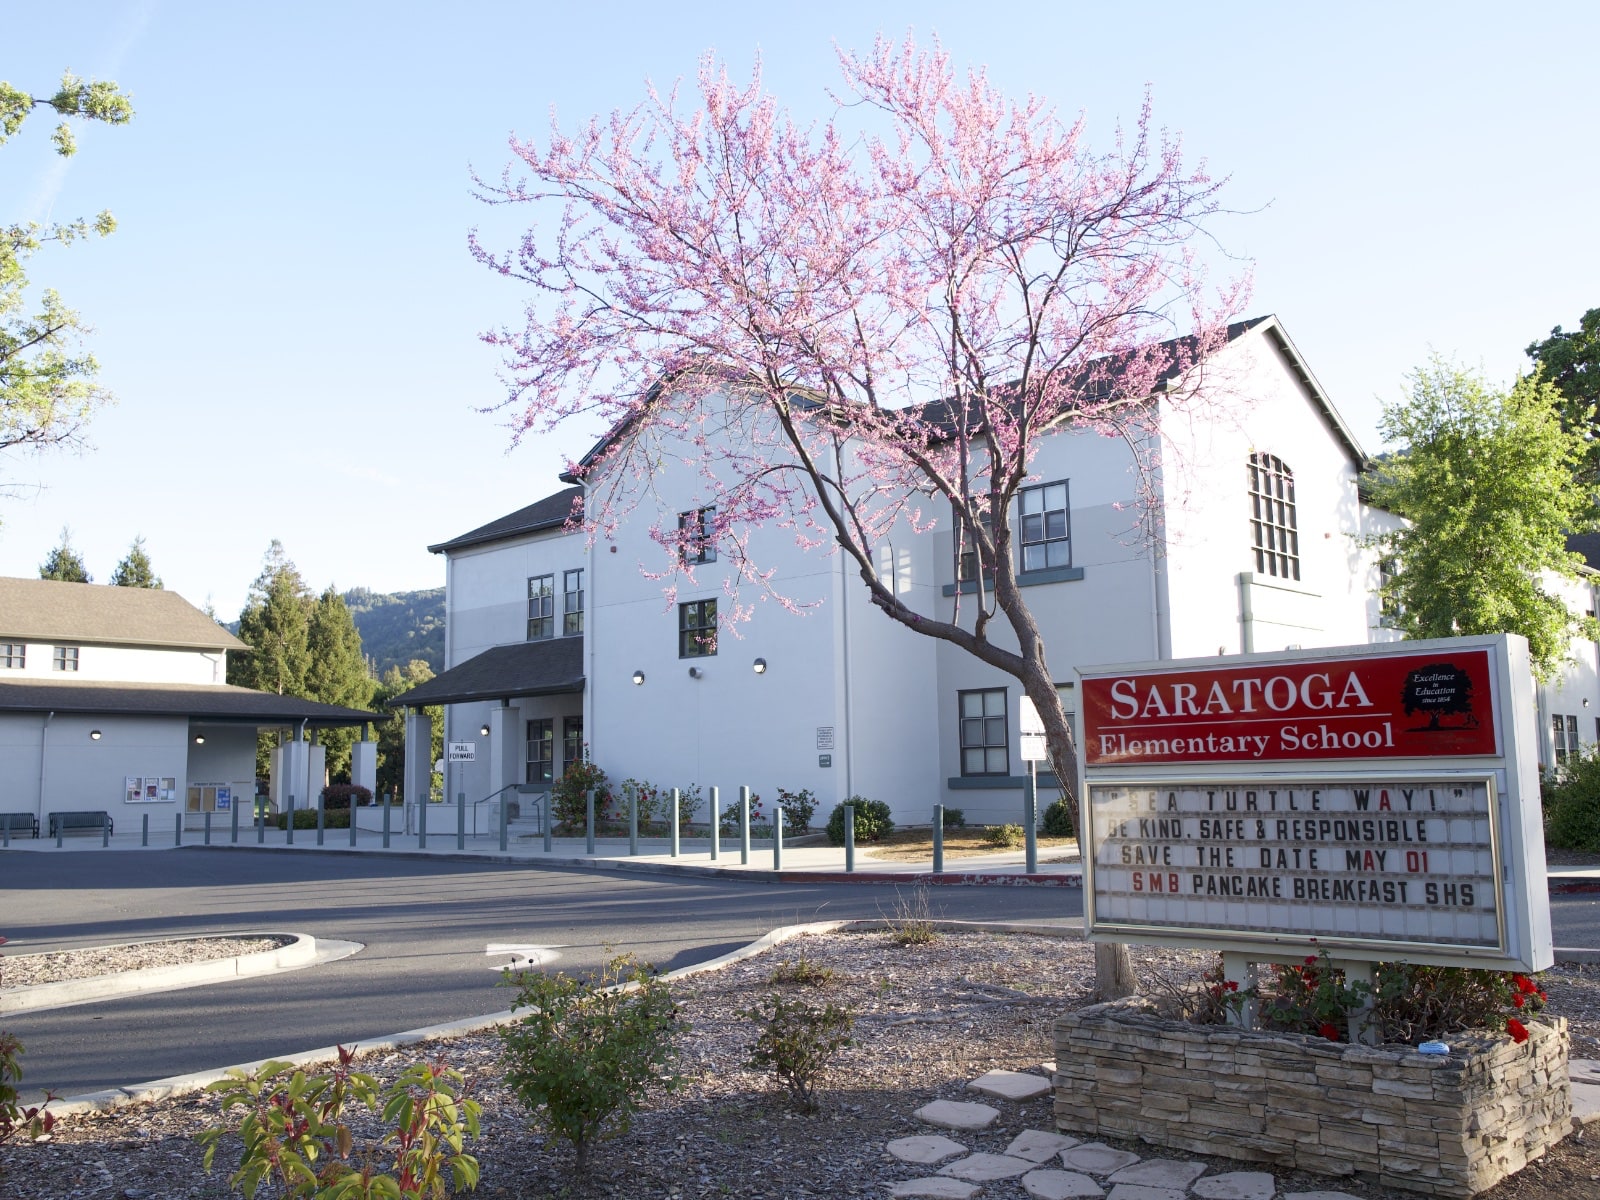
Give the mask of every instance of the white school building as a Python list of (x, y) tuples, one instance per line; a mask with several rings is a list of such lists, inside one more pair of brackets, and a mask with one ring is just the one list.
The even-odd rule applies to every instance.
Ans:
[[(749, 551), (804, 613), (744, 596), (752, 615), (708, 642), (732, 569), (708, 556), (666, 596), (667, 550), (650, 530), (694, 519), (710, 502), (698, 472), (667, 461), (652, 479), (645, 505), (593, 540), (568, 526), (577, 485), (430, 548), (447, 560), (445, 672), (395, 703), (445, 705), (445, 739), (463, 760), (446, 763), (445, 795), (475, 803), (516, 784), (546, 785), (585, 752), (616, 782), (630, 777), (665, 787), (720, 786), (724, 805), (743, 784), (771, 801), (778, 788), (812, 790), (820, 819), (852, 794), (889, 802), (899, 824), (928, 823), (935, 803), (962, 810), (969, 822), (1018, 822), (1025, 768), (1018, 756), (1018, 682), (951, 645), (912, 633), (876, 610), (845, 556), (799, 549), (790, 530), (752, 531)], [(1237, 324), (1207, 369), (1226, 382), (1229, 401), (1207, 420), (1161, 408), (1161, 463), (1150, 537), (1135, 533), (1133, 453), (1123, 441), (1067, 428), (1041, 442), (1021, 504), (1037, 520), (1030, 540), (1018, 522), (1019, 577), (1071, 714), (1076, 670), (1108, 664), (1393, 640), (1378, 609), (1378, 557), (1361, 539), (1394, 519), (1366, 505), (1360, 483), (1369, 460), (1279, 321), (1271, 316)], [(960, 582), (948, 519), (929, 532), (900, 532), (880, 551), (880, 576), (917, 612), (946, 619), (970, 582)], [(1579, 643), (1566, 677), (1540, 691), (1537, 701), (1545, 766), (1600, 736), (1600, 688), (1594, 644)], [(406, 794), (425, 794), (429, 762), (412, 711)], [(1595, 609), (1593, 585), (1570, 586), (1578, 611)]]

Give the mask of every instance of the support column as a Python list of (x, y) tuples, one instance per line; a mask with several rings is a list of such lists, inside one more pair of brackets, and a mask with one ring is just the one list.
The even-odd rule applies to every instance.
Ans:
[[(490, 729), (488, 755), (489, 780), (487, 790), (491, 792), (506, 788), (520, 781), (522, 760), (522, 739), (520, 725), (521, 711), (506, 705), (490, 710), (488, 722)], [(496, 804), (503, 805), (518, 800), (516, 792), (503, 792)], [(538, 798), (530, 796), (522, 799), (525, 807)]]
[(427, 802), (432, 770), (431, 752), (432, 744), (432, 725), (422, 709), (408, 709), (405, 719), (404, 765), (403, 784), (405, 805), (409, 811), (414, 811), (418, 805)]

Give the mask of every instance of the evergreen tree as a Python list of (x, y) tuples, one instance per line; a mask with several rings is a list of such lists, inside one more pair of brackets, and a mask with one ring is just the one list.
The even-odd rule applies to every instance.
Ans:
[[(387, 701), (434, 678), (434, 673), (427, 663), (419, 659), (412, 659), (405, 667), (391, 666), (377, 683), (371, 704), (376, 711), (391, 711), (393, 715), (376, 726), (376, 738), (378, 745), (377, 787), (378, 794), (392, 794), (397, 798), (403, 797), (405, 710), (386, 710)], [(441, 705), (424, 709), (432, 723), (432, 735), (428, 761), (435, 762), (443, 755), (443, 715)]]
[[(1600, 407), (1600, 308), (1591, 308), (1582, 315), (1578, 329), (1568, 331), (1557, 325), (1547, 338), (1530, 344), (1524, 351), (1542, 371), (1544, 378), (1561, 392), (1563, 421), (1570, 430), (1596, 433), (1596, 412)], [(1591, 446), (1591, 455), (1598, 453)]]
[(114, 586), (154, 589), (159, 590), (163, 588), (162, 580), (155, 575), (144, 545), (145, 540), (142, 535), (135, 538), (126, 556), (116, 567), (109, 581)]
[(62, 527), (60, 544), (53, 550), (39, 569), (41, 579), (66, 582), (89, 583), (93, 580), (81, 557), (71, 544), (69, 527)]
[(307, 696), (306, 679), (310, 664), (310, 594), (296, 567), (286, 556), (282, 544), (274, 538), (265, 557), (263, 568), (251, 588), (250, 596), (240, 618), (239, 637), (252, 647), (252, 652), (230, 655), (227, 678), (231, 684), (294, 696)]
[[(366, 708), (371, 702), (376, 682), (369, 675), (359, 633), (341, 595), (330, 585), (310, 607), (308, 631), (309, 660), (305, 678), (306, 697), (324, 703), (354, 708)], [(351, 748), (360, 736), (360, 729), (329, 729), (319, 736), (326, 749), (326, 762), (331, 780), (340, 782), (349, 781)]]
[(1406, 402), (1386, 407), (1379, 430), (1402, 448), (1371, 487), (1376, 504), (1407, 519), (1408, 527), (1373, 540), (1395, 563), (1396, 571), (1383, 588), (1395, 625), (1412, 638), (1509, 632), (1527, 637), (1534, 674), (1545, 681), (1562, 669), (1573, 637), (1595, 637), (1596, 621), (1570, 611), (1560, 597), (1546, 590), (1546, 574), (1575, 579), (1581, 559), (1565, 549), (1566, 534), (1592, 529), (1597, 521), (1593, 497), (1574, 474), (1585, 456), (1585, 431), (1562, 426), (1560, 392), (1537, 376), (1519, 379), (1507, 393), (1494, 389), (1477, 376), (1437, 359), (1412, 374)]

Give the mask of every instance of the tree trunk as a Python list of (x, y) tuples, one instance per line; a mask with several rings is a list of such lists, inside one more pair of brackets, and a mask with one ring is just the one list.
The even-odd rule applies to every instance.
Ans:
[(1119, 999), (1137, 994), (1138, 990), (1128, 945), (1109, 943), (1095, 943), (1096, 991), (1097, 999), (1102, 1002)]

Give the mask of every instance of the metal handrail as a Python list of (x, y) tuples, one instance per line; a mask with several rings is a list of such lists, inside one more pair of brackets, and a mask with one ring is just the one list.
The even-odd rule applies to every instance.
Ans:
[[(516, 790), (521, 794), (537, 794), (540, 790), (537, 784), (519, 783), (513, 783), (499, 789), (472, 804), (473, 820), (473, 837), (478, 836), (478, 810), (479, 806), (502, 795), (508, 791)], [(548, 822), (549, 791), (545, 790), (546, 799), (545, 804), (546, 811), (545, 818)]]

